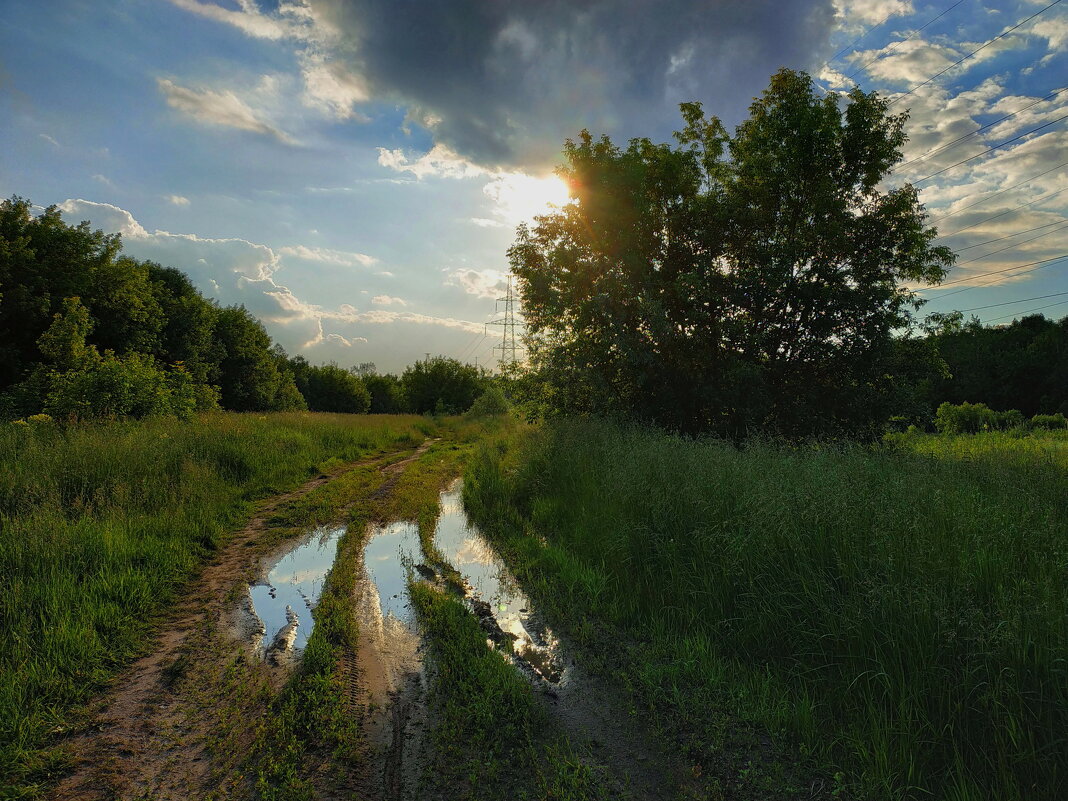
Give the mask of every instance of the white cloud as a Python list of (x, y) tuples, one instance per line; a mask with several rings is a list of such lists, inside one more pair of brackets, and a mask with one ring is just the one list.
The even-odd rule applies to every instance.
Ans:
[[(58, 206), (71, 223), (87, 220), (95, 227), (123, 236), (124, 250), (135, 258), (149, 259), (184, 271), (202, 292), (224, 305), (243, 304), (266, 324), (272, 337), (288, 348), (297, 349), (317, 346), (343, 348), (368, 340), (362, 335), (366, 326), (430, 327), (460, 332), (477, 333), (484, 329), (480, 323), (407, 311), (376, 309), (361, 312), (349, 303), (332, 309), (306, 302), (289, 287), (278, 283), (277, 276), (286, 259), (305, 258), (307, 253), (331, 254), (354, 257), (363, 255), (295, 246), (276, 250), (266, 245), (236, 238), (205, 238), (192, 234), (178, 234), (160, 230), (149, 232), (126, 210), (110, 204), (70, 198)], [(391, 347), (396, 347), (398, 338), (413, 345), (410, 350), (421, 352), (426, 334), (407, 329), (403, 335), (390, 335)]]
[(846, 58), (856, 66), (867, 64), (866, 72), (874, 78), (888, 82), (913, 84), (920, 83), (949, 66), (959, 59), (962, 54), (947, 45), (925, 41), (921, 39), (892, 42), (885, 47), (878, 49), (855, 51)]
[(39, 137), (52, 145), (57, 148), (61, 147), (56, 139), (49, 135), (44, 133), (40, 133)]
[(403, 300), (402, 298), (385, 295), (378, 295), (371, 298), (371, 303), (380, 306), (392, 306), (394, 305), (403, 307), (408, 305), (407, 301)]
[(75, 222), (89, 221), (94, 225), (110, 233), (119, 233), (126, 237), (137, 238), (147, 236), (147, 232), (134, 218), (129, 212), (111, 204), (89, 201), (81, 199), (69, 199), (58, 205), (59, 210)]
[(275, 40), (289, 37), (295, 35), (298, 29), (284, 19), (272, 17), (263, 14), (248, 0), (240, 1), (241, 10), (226, 9), (213, 3), (206, 3), (195, 0), (170, 0), (175, 6), (215, 21), (232, 25), (251, 37)]
[(341, 251), (317, 247), (309, 247), (302, 245), (281, 247), (278, 252), (280, 255), (342, 266), (370, 266), (378, 262), (375, 257), (357, 252)]
[(359, 103), (366, 102), (371, 96), (365, 81), (359, 76), (351, 72), (341, 62), (330, 59), (326, 54), (320, 51), (305, 51), (300, 56), (301, 69), (305, 90), (303, 99), (306, 106), (323, 110), (340, 120), (355, 119), (364, 123), (370, 119), (356, 112), (354, 106)]
[(228, 90), (219, 92), (209, 89), (194, 89), (180, 86), (168, 79), (159, 78), (156, 83), (170, 106), (202, 122), (215, 125), (219, 125), (271, 136), (286, 144), (296, 144), (292, 137), (262, 118), (244, 101), (233, 92)]
[(186, 197), (179, 195), (171, 194), (173, 195), (166, 195), (165, 199), (173, 205), (182, 207), (190, 205), (190, 200)]
[(421, 179), (429, 176), (449, 178), (469, 178), (487, 175), (487, 170), (460, 156), (445, 145), (437, 144), (428, 152), (413, 160), (400, 149), (389, 150), (385, 148), (379, 148), (378, 164), (402, 172), (409, 172)]
[(104, 185), (110, 188), (114, 189), (115, 187), (114, 183), (110, 179), (105, 176), (101, 174), (93, 174), (91, 177), (95, 180)]
[(462, 288), (466, 293), (479, 298), (497, 298), (506, 288), (506, 274), (500, 271), (491, 269), (478, 270), (467, 268), (446, 272), (445, 285)]
[(911, 14), (914, 10), (912, 0), (834, 0), (834, 6), (837, 13), (842, 19), (844, 27), (868, 27), (892, 16), (900, 16)]

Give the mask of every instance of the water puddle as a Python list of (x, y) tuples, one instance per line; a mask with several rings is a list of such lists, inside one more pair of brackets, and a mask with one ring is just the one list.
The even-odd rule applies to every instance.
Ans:
[(463, 577), (466, 600), (486, 631), (489, 639), (506, 654), (510, 653), (518, 667), (533, 676), (555, 685), (564, 680), (565, 668), (557, 639), (536, 613), (531, 603), (493, 548), (468, 520), (461, 502), (461, 484), (458, 480), (445, 492), (440, 495), (440, 514), (433, 541), (444, 557)]
[(276, 663), (281, 656), (301, 650), (306, 646), (315, 623), (311, 613), (319, 599), (325, 579), (335, 559), (338, 542), (346, 530), (343, 526), (317, 528), (280, 557), (267, 572), (263, 580), (249, 588), (244, 607), (245, 615), (254, 623), (251, 627), (253, 644), (257, 652)]

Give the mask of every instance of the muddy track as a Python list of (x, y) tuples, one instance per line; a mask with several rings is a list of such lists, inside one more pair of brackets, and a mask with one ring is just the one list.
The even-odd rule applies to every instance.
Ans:
[[(179, 686), (184, 676), (204, 677), (224, 688), (226, 665), (241, 654), (241, 647), (226, 631), (219, 635), (220, 621), (225, 617), (231, 591), (263, 555), (254, 547), (268, 528), (267, 522), (278, 509), (351, 470), (387, 461), (407, 452), (403, 450), (348, 464), (314, 478), (295, 490), (272, 498), (221, 548), (185, 590), (181, 602), (161, 621), (153, 652), (137, 660), (94, 705), (92, 725), (62, 745), (72, 758), (73, 770), (49, 796), (56, 801), (86, 801), (90, 799), (182, 799), (229, 796), (228, 787), (242, 795), (240, 786), (220, 784), (218, 758), (213, 752), (212, 712), (219, 699), (200, 695), (196, 686)], [(392, 488), (401, 472), (430, 446), (427, 441), (413, 454), (382, 467), (390, 476), (374, 495), (380, 498)], [(264, 685), (277, 688), (285, 676), (265, 665), (252, 665)], [(233, 772), (243, 755), (232, 752), (222, 770)], [(355, 660), (347, 660), (350, 672), (356, 673)]]

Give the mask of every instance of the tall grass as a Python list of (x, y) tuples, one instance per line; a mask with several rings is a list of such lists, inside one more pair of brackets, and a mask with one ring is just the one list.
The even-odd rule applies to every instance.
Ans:
[(0, 429), (0, 610), (3, 644), (0, 650), (0, 775), (17, 784), (31, 783), (50, 769), (37, 750), (51, 734), (68, 725), (72, 707), (87, 700), (116, 670), (144, 648), (152, 623), (198, 566), (250, 514), (254, 500), (295, 487), (323, 466), (418, 444), (433, 427), (422, 418), (307, 414), (240, 415), (219, 413), (185, 423), (163, 420), (68, 427), (5, 424)]
[(790, 450), (759, 443), (743, 449), (588, 421), (563, 423), (532, 432), (506, 452), (486, 449), (467, 477), (465, 498), (482, 525), (504, 540), (527, 581), (541, 585), (544, 599), (576, 632), (598, 621), (620, 626), (643, 645), (645, 661), (628, 669), (656, 705), (683, 720), (699, 751), (702, 722), (724, 706), (794, 741), (840, 775), (840, 786), (863, 798), (1052, 799), (1068, 797), (1068, 441), (1055, 438), (971, 437), (905, 437), (884, 448), (841, 447)]

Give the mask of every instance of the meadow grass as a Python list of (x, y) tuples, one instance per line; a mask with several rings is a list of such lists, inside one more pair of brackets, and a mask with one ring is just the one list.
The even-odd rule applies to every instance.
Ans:
[[(1056, 799), (1068, 796), (1068, 440), (1055, 436), (1014, 437), (1005, 433), (955, 437), (903, 436), (879, 447), (841, 446), (782, 447), (758, 442), (743, 448), (592, 421), (569, 421), (529, 430), (504, 447), (486, 447), (465, 476), (465, 503), (546, 613), (576, 640), (595, 642), (601, 628), (628, 644), (625, 672), (634, 689), (695, 763), (715, 764), (731, 746), (724, 710), (760, 727), (821, 766), (836, 794), (885, 799)], [(808, 797), (809, 787), (789, 787), (789, 777), (765, 776), (752, 797), (769, 797), (773, 791)], [(735, 760), (733, 782), (753, 764)]]
[(415, 416), (355, 416), (299, 413), (262, 415), (217, 413), (186, 422), (166, 419), (61, 427), (45, 423), (0, 426), (0, 574), (4, 580), (0, 609), (5, 645), (0, 651), (0, 772), (11, 791), (34, 784), (53, 770), (41, 748), (51, 736), (70, 727), (74, 708), (91, 698), (130, 659), (144, 650), (154, 622), (205, 558), (250, 516), (256, 500), (292, 489), (323, 468), (383, 452), (414, 447), (437, 427), (433, 422)]

